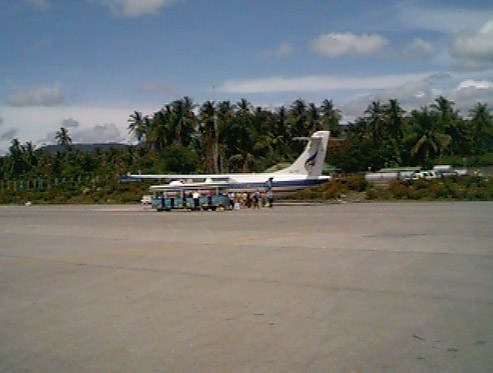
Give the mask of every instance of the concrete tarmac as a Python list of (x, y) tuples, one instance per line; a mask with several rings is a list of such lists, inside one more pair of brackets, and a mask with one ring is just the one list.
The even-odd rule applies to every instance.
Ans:
[(157, 212), (137, 206), (60, 206), (0, 207), (0, 371), (59, 371), (288, 372), (464, 372), (492, 372), (493, 366), (493, 203), (456, 203), (392, 203), (309, 206), (280, 206), (270, 209), (223, 212)]

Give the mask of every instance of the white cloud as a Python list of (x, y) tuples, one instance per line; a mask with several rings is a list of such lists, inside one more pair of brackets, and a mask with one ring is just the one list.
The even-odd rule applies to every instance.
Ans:
[(490, 67), (493, 67), (493, 19), (485, 23), (477, 33), (473, 34), (469, 34), (461, 33), (454, 38), (451, 48), (451, 55), (462, 60), (460, 67), (464, 70), (478, 70)]
[(60, 85), (56, 84), (52, 86), (42, 85), (44, 86), (33, 87), (25, 90), (21, 90), (8, 95), (7, 98), (7, 103), (11, 106), (17, 107), (36, 106), (55, 106), (61, 104), (64, 100)]
[(152, 94), (156, 94), (168, 96), (176, 96), (177, 91), (176, 88), (172, 85), (166, 83), (160, 82), (152, 82), (148, 83), (144, 83), (139, 87), (139, 91), (145, 93)]
[(278, 92), (312, 91), (349, 90), (374, 89), (382, 89), (397, 86), (409, 81), (414, 81), (431, 75), (428, 73), (419, 73), (417, 74), (395, 74), (365, 77), (347, 76), (317, 75), (293, 78), (273, 77), (257, 79), (241, 80), (234, 80), (226, 81), (222, 86), (218, 87), (219, 91), (231, 93), (255, 93)]
[(17, 129), (10, 129), (0, 135), (0, 141), (4, 141), (8, 140), (9, 141), (17, 135), (18, 131)]
[(60, 124), (61, 127), (68, 128), (75, 128), (79, 127), (79, 122), (76, 120), (72, 118), (66, 118), (68, 119), (64, 119)]
[[(40, 139), (37, 140), (36, 143), (37, 144), (42, 146), (51, 144), (55, 144), (57, 143), (56, 136), (56, 132), (58, 131), (49, 131), (44, 138)], [(71, 134), (69, 130), (69, 135), (71, 138)]]
[(0, 126), (3, 124), (4, 120), (4, 119), (0, 114)]
[(454, 7), (452, 6), (448, 7), (444, 6), (438, 7), (426, 7), (422, 5), (418, 7), (408, 6), (402, 7), (397, 15), (397, 17), (402, 25), (406, 25), (413, 30), (417, 29), (435, 31), (446, 33), (455, 33), (476, 30), (478, 24), (482, 24), (490, 19), (493, 19), (493, 9), (477, 9)]
[(285, 57), (293, 53), (294, 52), (294, 48), (292, 44), (286, 42), (282, 42), (275, 52), (275, 55), (278, 57)]
[(264, 54), (265, 57), (275, 56), (279, 58), (286, 57), (290, 55), (294, 52), (294, 46), (290, 43), (286, 42), (282, 42), (276, 49), (272, 50), (267, 50)]
[(179, 0), (103, 0), (104, 4), (108, 6), (114, 15), (118, 16), (131, 18), (136, 17), (147, 15), (154, 15), (158, 14), (159, 10), (162, 8), (178, 1)]
[(75, 131), (71, 136), (73, 143), (100, 143), (121, 142), (125, 140), (121, 135), (119, 130), (116, 125), (112, 123), (102, 124), (93, 126), (95, 127)]
[(27, 2), (33, 5), (38, 8), (45, 8), (49, 5), (48, 4), (46, 0), (24, 0)]
[(478, 103), (483, 103), (493, 107), (493, 82), (485, 80), (476, 80), (468, 79), (463, 81), (452, 91), (450, 96), (456, 103), (458, 108), (462, 113), (464, 115)]
[(476, 81), (478, 80), (467, 79), (469, 80), (462, 81), (456, 88), (459, 92), (459, 90), (471, 88), (480, 89), (489, 89), (489, 90), (493, 89), (493, 83), (489, 81), (485, 80)]
[(380, 101), (381, 103), (385, 103), (390, 99), (398, 99), (399, 102), (404, 109), (409, 110), (431, 103), (434, 98), (429, 79), (421, 79), (414, 81), (408, 82), (399, 86), (390, 88), (371, 94), (362, 95), (345, 103), (342, 107), (345, 121), (350, 121), (360, 116), (362, 116), (368, 105), (373, 101)]
[[(72, 127), (67, 129), (73, 143), (106, 143), (121, 142), (125, 141), (116, 125), (112, 123), (104, 124), (95, 125), (91, 127), (83, 128)], [(44, 138), (37, 141), (38, 144), (56, 144), (56, 135), (57, 131), (49, 131)]]
[(462, 72), (470, 72), (479, 71), (492, 70), (493, 68), (492, 63), (486, 61), (474, 60), (470, 59), (466, 59), (464, 60), (460, 60), (459, 62), (455, 63), (453, 67), (455, 71)]
[(416, 59), (417, 60), (421, 60), (429, 58), (435, 54), (435, 50), (432, 44), (420, 38), (415, 38), (411, 43), (405, 46), (403, 51), (406, 58)]
[(440, 80), (447, 79), (452, 79), (449, 75), (439, 78), (431, 77), (404, 84), (398, 87), (389, 88), (373, 94), (369, 94), (358, 97), (348, 101), (342, 107), (345, 121), (350, 121), (362, 115), (369, 104), (373, 101), (379, 101), (384, 104), (390, 99), (397, 99), (403, 108), (408, 111), (418, 109), (422, 106), (432, 104), (438, 96), (442, 95), (455, 103), (455, 109), (459, 110), (462, 115), (467, 116), (468, 112), (479, 102), (493, 106), (493, 83), (485, 80), (476, 81), (476, 80), (467, 79), (459, 83), (456, 88), (451, 88), (447, 89), (434, 87)]
[[(55, 144), (54, 135), (56, 131), (58, 131), (63, 120), (69, 118), (73, 118), (79, 123), (79, 127), (72, 127), (68, 128), (70, 137), (78, 131), (83, 131), (91, 129), (97, 124), (114, 123), (118, 129), (120, 135), (113, 136), (111, 131), (99, 131), (102, 137), (108, 135), (108, 138), (100, 138), (101, 142), (114, 141), (119, 138), (124, 137), (126, 142), (130, 140), (127, 129), (129, 116), (135, 109), (135, 105), (132, 104), (126, 107), (103, 107), (81, 106), (58, 106), (48, 107), (44, 106), (22, 107), (0, 106), (0, 111), (5, 119), (5, 123), (19, 131), (16, 135), (21, 143), (28, 141), (32, 141), (39, 146), (44, 143), (49, 144)], [(141, 104), (138, 109), (145, 113), (151, 113), (156, 111), (156, 107), (152, 105), (147, 105)], [(0, 148), (7, 149), (9, 145), (7, 141), (0, 141)], [(52, 137), (47, 137), (47, 133), (52, 133)]]
[(345, 33), (332, 33), (321, 35), (316, 39), (310, 41), (310, 47), (316, 52), (331, 58), (343, 56), (371, 55), (380, 49), (388, 43), (387, 39), (377, 34), (367, 35), (369, 34), (358, 35), (348, 32)]

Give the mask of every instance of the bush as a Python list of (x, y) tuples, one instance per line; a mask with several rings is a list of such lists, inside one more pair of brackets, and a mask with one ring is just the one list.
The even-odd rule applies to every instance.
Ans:
[(325, 199), (337, 199), (341, 193), (341, 186), (339, 182), (337, 181), (332, 181), (327, 184), (327, 185), (324, 192)]
[(365, 190), (368, 185), (368, 183), (363, 176), (364, 175), (351, 175), (347, 177), (347, 186), (349, 190), (351, 190), (361, 192)]
[(390, 186), (390, 190), (395, 198), (400, 199), (405, 199), (409, 198), (410, 192), (409, 187), (405, 185), (402, 181), (393, 181)]
[(488, 198), (486, 191), (476, 186), (474, 186), (467, 189), (467, 199), (472, 201), (477, 200), (487, 200)]

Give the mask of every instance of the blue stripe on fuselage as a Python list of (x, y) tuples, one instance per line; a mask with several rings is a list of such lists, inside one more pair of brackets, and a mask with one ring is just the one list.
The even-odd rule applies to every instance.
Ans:
[[(272, 188), (297, 188), (318, 185), (329, 181), (325, 179), (305, 179), (303, 180), (274, 181), (272, 183)], [(239, 189), (261, 189), (266, 188), (267, 184), (266, 182), (255, 182), (251, 183), (239, 183), (229, 184), (228, 189), (232, 190)]]

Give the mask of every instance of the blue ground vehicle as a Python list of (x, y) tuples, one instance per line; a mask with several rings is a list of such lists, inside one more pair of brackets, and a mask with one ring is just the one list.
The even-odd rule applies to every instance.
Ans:
[(191, 197), (184, 198), (167, 196), (163, 195), (153, 197), (151, 202), (152, 208), (158, 211), (170, 211), (173, 209), (187, 209), (191, 211), (196, 210), (210, 210), (214, 211), (220, 208), (227, 209), (229, 205), (229, 197), (226, 195), (214, 195), (200, 196), (198, 200), (198, 206), (196, 206), (195, 200)]
[(151, 201), (152, 207), (154, 209), (158, 211), (169, 211), (172, 209), (179, 209), (183, 208), (183, 204), (184, 202), (182, 198), (176, 197), (167, 197), (163, 196), (153, 197)]

